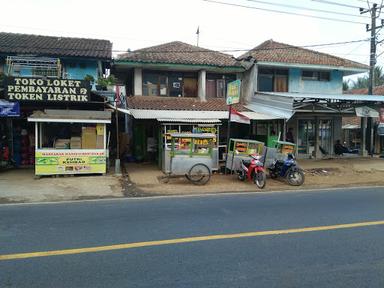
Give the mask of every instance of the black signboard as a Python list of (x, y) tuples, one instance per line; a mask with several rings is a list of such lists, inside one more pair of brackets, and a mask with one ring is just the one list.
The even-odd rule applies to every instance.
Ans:
[(23, 77), (6, 77), (4, 82), (5, 86), (5, 98), (11, 101), (42, 101), (65, 102), (86, 102), (90, 101), (90, 94), (89, 96), (90, 85), (89, 81), (83, 80), (61, 79), (47, 79)]

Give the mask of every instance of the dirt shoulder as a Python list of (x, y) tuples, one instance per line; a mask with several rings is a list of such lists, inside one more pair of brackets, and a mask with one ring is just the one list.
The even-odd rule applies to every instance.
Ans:
[(161, 179), (164, 174), (159, 170), (157, 166), (150, 164), (136, 164), (130, 163), (126, 165), (126, 171), (129, 176), (129, 183), (134, 192), (132, 196), (179, 195), (186, 195), (210, 193), (243, 192), (249, 192), (305, 189), (341, 187), (368, 186), (377, 186), (384, 185), (384, 160), (379, 158), (338, 158), (340, 159), (317, 160), (303, 160), (299, 161), (300, 166), (305, 170), (305, 184), (299, 187), (290, 186), (281, 179), (276, 180), (268, 178), (266, 187), (262, 190), (258, 189), (252, 182), (242, 182), (237, 179), (236, 175), (230, 175), (214, 174), (209, 183), (203, 186), (197, 186), (192, 184), (183, 177), (170, 179), (169, 183), (162, 183)]

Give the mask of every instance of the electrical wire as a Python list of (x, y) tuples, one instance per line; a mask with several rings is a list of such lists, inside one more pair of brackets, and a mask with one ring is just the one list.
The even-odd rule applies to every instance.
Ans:
[[(232, 49), (220, 50), (214, 51), (206, 49), (186, 50), (152, 50), (148, 49), (140, 51), (141, 50), (129, 52), (130, 53), (151, 53), (155, 54), (160, 53), (200, 53), (233, 52), (242, 52), (253, 51), (255, 48), (251, 49)], [(87, 52), (107, 52), (111, 51), (116, 53), (123, 52), (127, 53), (129, 51), (123, 50), (96, 49), (84, 48), (85, 49), (77, 48), (49, 47), (45, 46), (35, 46), (21, 45), (17, 45), (17, 49), (30, 49), (51, 50), (64, 51)], [(258, 48), (257, 51), (268, 50), (281, 50), (299, 48), (309, 48), (330, 46), (339, 45), (343, 45), (361, 42), (366, 42), (370, 40), (370, 38), (365, 38), (365, 39), (346, 41), (340, 42), (336, 42), (317, 44), (304, 45), (300, 46), (293, 46), (291, 45), (282, 47), (268, 48)], [(1, 50), (6, 50), (6, 48), (14, 48), (14, 45), (8, 45), (0, 44), (0, 48), (0, 52), (5, 52)]]
[(345, 4), (331, 1), (323, 0), (311, 0), (311, 1), (327, 4), (339, 6), (351, 8), (358, 9), (362, 8), (361, 7), (347, 4)]
[(320, 16), (311, 15), (309, 14), (305, 14), (293, 12), (283, 11), (279, 10), (269, 9), (251, 6), (244, 5), (225, 2), (218, 1), (214, 0), (204, 0), (202, 1), (218, 4), (230, 6), (232, 6), (244, 8), (258, 10), (276, 13), (292, 15), (305, 17), (314, 18), (339, 22), (349, 23), (366, 25), (368, 23), (362, 22), (358, 22), (356, 21), (339, 19)]
[(363, 18), (367, 19), (367, 16), (350, 14), (351, 13), (346, 13), (333, 11), (320, 9), (311, 8), (300, 6), (292, 5), (277, 3), (270, 2), (258, 0), (245, 0), (249, 2), (254, 2), (262, 4), (271, 5), (289, 8), (296, 9), (311, 11), (316, 12), (326, 13), (339, 15), (356, 17)]

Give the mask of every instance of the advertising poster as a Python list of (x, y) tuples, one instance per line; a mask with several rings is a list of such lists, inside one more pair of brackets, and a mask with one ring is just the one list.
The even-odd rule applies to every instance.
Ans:
[(83, 174), (106, 173), (106, 154), (104, 150), (100, 151), (80, 150), (48, 150), (50, 151), (37, 150), (35, 156), (35, 174), (38, 175), (72, 174)]

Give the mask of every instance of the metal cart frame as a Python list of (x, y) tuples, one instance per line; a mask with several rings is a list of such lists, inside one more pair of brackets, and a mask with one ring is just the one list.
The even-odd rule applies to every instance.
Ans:
[[(168, 182), (170, 178), (184, 176), (192, 183), (198, 185), (204, 185), (210, 180), (212, 173), (212, 167), (214, 166), (213, 159), (213, 142), (216, 137), (216, 134), (206, 133), (173, 133), (171, 135), (170, 172), (166, 174), (165, 182)], [(180, 149), (181, 145), (184, 149)]]

